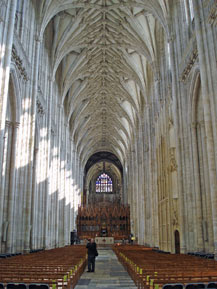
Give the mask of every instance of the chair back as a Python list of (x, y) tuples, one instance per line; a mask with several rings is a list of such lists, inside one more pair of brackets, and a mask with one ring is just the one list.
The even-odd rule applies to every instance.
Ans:
[(203, 283), (191, 283), (187, 284), (185, 288), (188, 289), (205, 289), (206, 287), (207, 286)]
[(161, 289), (183, 289), (184, 287), (184, 285), (180, 283), (176, 283), (174, 284), (167, 284), (163, 285), (163, 288)]
[(27, 289), (27, 285), (23, 283), (8, 283), (7, 285), (7, 289)]

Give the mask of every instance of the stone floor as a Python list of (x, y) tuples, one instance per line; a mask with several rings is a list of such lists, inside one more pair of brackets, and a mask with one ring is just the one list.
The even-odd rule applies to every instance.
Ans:
[(119, 262), (114, 252), (110, 249), (102, 249), (98, 251), (99, 255), (96, 259), (96, 265), (94, 273), (87, 273), (87, 268), (81, 277), (75, 288), (76, 289), (92, 289), (96, 288), (105, 289), (113, 289), (117, 288), (122, 289), (128, 288), (129, 289), (133, 289), (137, 288), (129, 275), (122, 265)]

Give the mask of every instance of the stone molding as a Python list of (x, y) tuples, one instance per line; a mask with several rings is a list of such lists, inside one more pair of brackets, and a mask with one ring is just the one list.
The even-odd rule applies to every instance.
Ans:
[(19, 128), (20, 124), (20, 122), (17, 122), (13, 123), (14, 128)]
[(5, 121), (5, 126), (8, 127), (12, 127), (13, 126), (13, 122), (8, 120)]
[(178, 168), (175, 154), (175, 147), (173, 147), (169, 149), (170, 162), (169, 171), (172, 172), (177, 171), (177, 166)]
[(202, 121), (198, 121), (196, 125), (198, 126), (196, 127), (205, 127), (205, 124), (204, 120), (200, 120)]
[(56, 136), (56, 132), (54, 128), (52, 126), (51, 128), (51, 135)]
[(173, 213), (173, 218), (172, 223), (174, 227), (175, 227), (179, 226), (178, 215), (176, 210), (174, 208)]
[(36, 103), (37, 105), (37, 114), (42, 117), (45, 113), (45, 110), (43, 106), (39, 100), (38, 98)]
[(194, 49), (191, 55), (188, 60), (187, 64), (181, 75), (180, 80), (180, 81), (185, 82), (187, 78), (188, 78), (192, 68), (197, 60), (198, 56), (198, 50), (196, 49)]
[(217, 3), (215, 3), (211, 9), (208, 17), (208, 23), (215, 26), (217, 25)]
[(168, 124), (169, 131), (172, 127), (174, 127), (174, 121), (172, 117), (169, 117)]
[(12, 59), (13, 59), (15, 64), (24, 80), (27, 81), (29, 80), (26, 69), (25, 68), (23, 64), (23, 62), (20, 57), (19, 57), (14, 45), (13, 44), (12, 51)]
[(4, 22), (3, 15), (3, 10), (4, 12), (3, 7), (3, 6), (7, 7), (6, 6), (5, 0), (0, 0), (0, 23), (3, 22)]
[(20, 128), (19, 127), (20, 123), (19, 122), (15, 122), (7, 120), (5, 122), (5, 126), (8, 127)]
[(196, 129), (197, 123), (198, 122), (192, 122), (191, 124), (191, 128), (194, 129)]
[(43, 40), (41, 36), (37, 34), (36, 34), (34, 38), (36, 42), (41, 43)]
[(22, 43), (21, 42), (21, 41), (18, 36), (16, 31), (14, 31), (13, 44), (14, 48), (15, 46), (16, 51), (20, 52), (19, 53), (19, 56), (23, 63), (23, 67), (25, 67), (26, 72), (29, 77), (30, 80), (31, 72), (31, 65), (28, 57)]
[(39, 84), (38, 86), (38, 90), (37, 99), (41, 104), (45, 111), (46, 106), (47, 108), (45, 97), (44, 99), (44, 94)]

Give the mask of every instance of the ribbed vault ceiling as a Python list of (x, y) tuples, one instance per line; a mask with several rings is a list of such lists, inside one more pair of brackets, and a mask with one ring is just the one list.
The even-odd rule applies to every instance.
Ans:
[[(85, 166), (85, 175), (88, 171), (93, 165), (101, 162), (101, 163), (105, 162), (113, 164), (119, 170), (119, 174), (120, 172), (122, 175), (123, 169), (123, 168), (119, 160), (114, 154), (107, 152), (99, 152), (92, 155), (87, 162)], [(97, 167), (99, 167), (98, 165)], [(109, 167), (111, 167), (110, 165)]]
[(91, 155), (99, 151), (106, 151), (116, 154), (122, 162), (130, 148), (142, 109), (148, 102), (148, 92), (151, 79), (156, 68), (157, 51), (156, 28), (161, 26), (167, 31), (166, 21), (169, 7), (166, 0), (138, 0), (134, 1), (126, 0), (44, 0), (36, 1), (40, 23), (40, 34), (42, 38), (47, 27), (52, 25), (53, 36), (49, 49), (52, 60), (53, 72), (53, 78), (58, 78), (61, 94), (60, 102), (64, 107), (72, 138), (81, 160), (85, 163)]

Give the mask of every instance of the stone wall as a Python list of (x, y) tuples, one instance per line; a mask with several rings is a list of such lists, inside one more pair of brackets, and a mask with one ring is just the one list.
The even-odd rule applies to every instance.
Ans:
[(52, 77), (51, 55), (46, 47), (51, 32), (49, 26), (43, 35), (40, 35), (38, 21), (32, 1), (16, 1), (1, 1), (1, 36), (1, 85), (0, 122), (1, 126), (0, 157), (1, 178), (0, 183), (0, 252), (21, 252), (33, 249), (58, 247), (70, 244), (70, 232), (74, 230), (78, 206), (81, 201), (82, 181), (82, 173), (76, 151), (70, 138), (68, 125), (65, 118), (64, 108), (61, 102), (58, 81)]
[(175, 231), (180, 232), (180, 242), (181, 252), (197, 251), (216, 252), (216, 207), (217, 203), (216, 164), (216, 67), (216, 1), (199, 1), (194, 1), (190, 12), (189, 1), (173, 1), (168, 22), (168, 30), (164, 31), (160, 28), (156, 31), (159, 42), (157, 54), (159, 59), (155, 65), (158, 69), (153, 71), (152, 89), (148, 93), (149, 102), (145, 105), (140, 117), (142, 125), (138, 124), (135, 130), (135, 141), (130, 152), (126, 163), (128, 200), (131, 205), (131, 223), (132, 229), (140, 244), (158, 247), (163, 250), (175, 252)]

